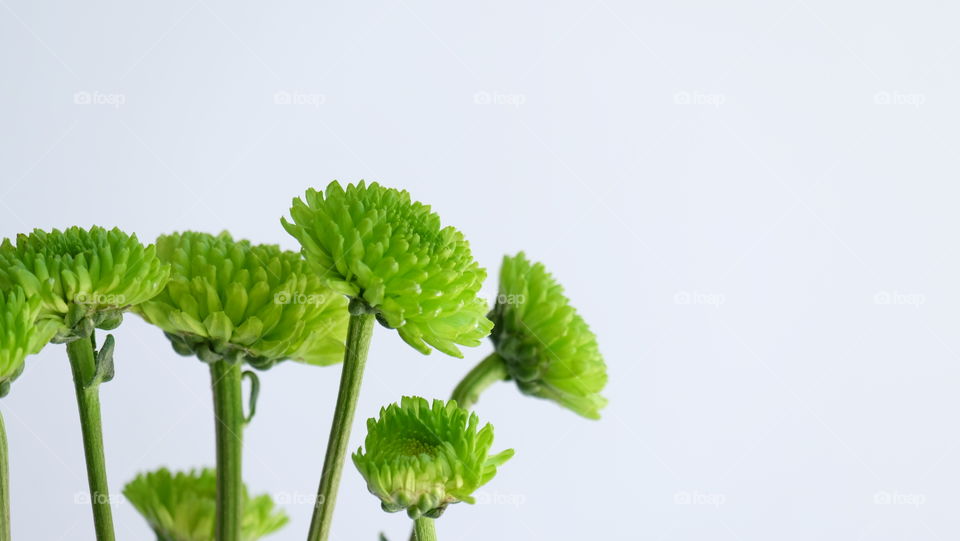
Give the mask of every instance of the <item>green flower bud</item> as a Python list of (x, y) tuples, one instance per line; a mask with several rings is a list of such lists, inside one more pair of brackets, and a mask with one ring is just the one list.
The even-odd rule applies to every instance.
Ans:
[(599, 351), (595, 335), (563, 294), (563, 290), (541, 263), (531, 264), (522, 252), (513, 257), (506, 256), (502, 263), (498, 298), (490, 317), (496, 323), (491, 338), (499, 356), (504, 359), (510, 377), (516, 381), (521, 391), (527, 394), (552, 400), (585, 417), (599, 419), (600, 411), (607, 403), (600, 393), (607, 382), (606, 365)]
[(134, 235), (129, 235), (115, 228), (110, 230), (95, 226), (88, 230), (76, 227), (48, 232), (36, 230), (32, 233), (18, 235), (15, 244), (6, 238), (0, 246), (0, 289), (6, 290), (16, 285), (21, 286), (29, 297), (38, 297), (41, 302), (40, 320), (53, 319), (63, 324), (56, 341), (67, 341), (88, 335), (94, 326), (109, 328), (118, 324), (122, 312), (151, 298), (165, 286), (170, 269), (157, 258), (155, 246), (143, 246)]
[(0, 291), (0, 397), (7, 394), (11, 382), (19, 376), (23, 369), (26, 356), (39, 352), (58, 330), (59, 325), (48, 320), (38, 324), (36, 321), (41, 309), (39, 297), (27, 298), (22, 288), (18, 286), (7, 292)]
[(514, 455), (512, 449), (488, 456), (493, 440), (493, 428), (489, 423), (478, 429), (478, 416), (459, 407), (455, 401), (434, 400), (432, 405), (420, 397), (403, 397), (399, 405), (395, 403), (381, 409), (379, 419), (368, 419), (367, 424), (368, 431), (365, 441), (365, 450), (361, 448), (351, 458), (366, 481), (368, 490), (380, 499), (382, 507), (387, 513), (405, 510), (410, 517), (415, 519), (422, 516), (438, 518), (449, 504), (461, 502), (474, 503), (472, 493), (495, 476), (497, 468)]
[(275, 245), (253, 245), (246, 240), (234, 241), (226, 231), (217, 236), (204, 233), (186, 232), (162, 236), (157, 241), (157, 255), (172, 268), (169, 284), (159, 295), (139, 306), (137, 310), (145, 319), (163, 330), (178, 353), (197, 356), (205, 362), (246, 362), (261, 370), (286, 359), (317, 365), (328, 365), (342, 361), (348, 320), (347, 303), (343, 296), (325, 288), (317, 277), (306, 269), (306, 264), (297, 252), (282, 251)]
[(303, 253), (314, 269), (330, 287), (369, 306), (383, 325), (395, 329), (406, 342), (423, 353), (430, 353), (430, 346), (452, 356), (462, 357), (457, 345), (476, 346), (490, 332), (491, 324), (485, 317), (486, 305), (478, 294), (486, 274), (473, 258), (468, 243), (460, 232), (450, 226), (441, 228), (440, 219), (428, 206), (411, 201), (409, 192), (382, 187), (378, 183), (349, 185), (345, 191), (335, 180), (322, 193), (310, 188), (303, 199), (295, 198), (291, 209), (292, 223), (283, 218), (283, 227), (301, 243)]
[[(210, 468), (196, 471), (172, 473), (164, 467), (156, 471), (141, 474), (125, 486), (123, 494), (146, 520), (157, 536), (158, 541), (213, 541), (215, 537), (216, 471)], [(241, 521), (241, 541), (255, 541), (282, 528), (288, 521), (288, 517), (282, 510), (276, 509), (272, 500), (268, 495), (250, 497), (245, 486), (243, 496), (244, 503)]]

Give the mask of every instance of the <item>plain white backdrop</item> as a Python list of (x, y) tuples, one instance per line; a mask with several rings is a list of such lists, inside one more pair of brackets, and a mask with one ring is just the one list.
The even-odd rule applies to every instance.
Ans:
[[(501, 384), (484, 395), (476, 410), (498, 430), (495, 448), (514, 447), (517, 453), (480, 495), (484, 505), (452, 507), (437, 523), (440, 539), (810, 540), (948, 540), (960, 536), (960, 332), (960, 256), (957, 175), (960, 44), (956, 6), (941, 2), (636, 2), (621, 0), (458, 3), (410, 0), (353, 2), (37, 2), (0, 0), (0, 236), (75, 224), (118, 226), (148, 241), (173, 230), (231, 231), (239, 237), (297, 248), (278, 223), (292, 199), (308, 187), (363, 178), (406, 189), (466, 234), (491, 277), (484, 292), (492, 298), (501, 255), (522, 250), (549, 266), (598, 335), (609, 366), (608, 407), (601, 422), (588, 421)], [(212, 465), (213, 425), (206, 365), (176, 355), (160, 332), (129, 315), (117, 335), (117, 378), (102, 388), (109, 476), (113, 492), (143, 469)], [(0, 402), (11, 441), (14, 537), (19, 540), (88, 540), (93, 538), (74, 397), (63, 346), (48, 346)], [(274, 493), (293, 518), (275, 541), (305, 539), (340, 370), (283, 364), (263, 375), (259, 412), (246, 434), (245, 478), (254, 491)], [(443, 398), (490, 346), (468, 350), (466, 360), (417, 353), (386, 329), (376, 329), (351, 447), (361, 445), (364, 420), (404, 393)], [(408, 519), (384, 513), (348, 463), (332, 532), (335, 540), (406, 539)], [(150, 539), (146, 525), (127, 503), (116, 502), (119, 539)]]

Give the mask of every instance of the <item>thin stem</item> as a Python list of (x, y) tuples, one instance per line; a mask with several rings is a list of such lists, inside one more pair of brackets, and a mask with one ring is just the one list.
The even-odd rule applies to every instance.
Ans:
[(8, 452), (8, 447), (5, 426), (3, 420), (2, 414), (0, 414), (0, 541), (11, 541), (10, 512), (9, 475)]
[(508, 374), (505, 362), (495, 351), (487, 357), (471, 370), (457, 385), (452, 394), (452, 399), (457, 401), (460, 406), (465, 409), (471, 409), (479, 399), (480, 394), (488, 387), (494, 383), (507, 379)]
[(422, 516), (415, 520), (415, 535), (416, 541), (437, 541), (434, 519)]
[(67, 343), (66, 349), (71, 365), (79, 413), (90, 495), (97, 541), (114, 541), (115, 537), (104, 453), (101, 415), (98, 385), (91, 385), (96, 371), (96, 364), (93, 340), (92, 336)]
[(211, 364), (211, 381), (213, 393), (216, 443), (216, 512), (215, 529), (217, 541), (239, 541), (242, 510), (242, 496), (243, 492), (242, 475), (242, 436), (244, 420), (242, 408), (242, 367), (240, 363), (232, 364), (225, 361), (218, 361)]
[(375, 319), (373, 314), (365, 313), (350, 316), (347, 340), (338, 395), (314, 511), (308, 536), (308, 541), (326, 541), (329, 536), (337, 491), (341, 476), (352, 424)]

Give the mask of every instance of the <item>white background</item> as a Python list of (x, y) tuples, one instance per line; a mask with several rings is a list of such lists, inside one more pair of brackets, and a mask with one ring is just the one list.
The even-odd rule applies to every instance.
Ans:
[[(514, 447), (518, 454), (483, 491), (490, 505), (453, 506), (438, 524), (440, 539), (835, 540), (877, 539), (946, 540), (960, 536), (960, 369), (960, 257), (957, 170), (960, 41), (955, 6), (942, 2), (638, 2), (626, 1), (450, 3), (406, 0), (353, 2), (37, 2), (0, 0), (0, 236), (73, 224), (118, 226), (149, 240), (172, 230), (232, 231), (236, 236), (297, 248), (278, 224), (292, 197), (331, 180), (372, 180), (407, 189), (467, 235), (479, 260), (495, 277), (502, 254), (524, 250), (550, 267), (596, 332), (609, 365), (608, 408), (595, 423), (500, 384), (485, 395), (476, 410), (498, 428), (495, 449)], [(117, 378), (102, 388), (109, 477), (114, 492), (143, 468), (204, 466), (213, 462), (213, 421), (205, 365), (174, 354), (161, 333), (131, 315), (117, 333)], [(86, 490), (78, 422), (63, 346), (51, 346), (34, 358), (1, 405), (11, 439), (14, 535), (19, 540), (92, 540), (90, 509), (74, 500)], [(284, 364), (263, 375), (259, 413), (247, 432), (245, 474), (250, 487), (286, 498), (292, 521), (276, 541), (305, 538), (340, 371)], [(467, 352), (467, 360), (416, 353), (391, 332), (377, 329), (351, 446), (360, 446), (363, 420), (404, 393), (443, 398), (490, 345)], [(348, 463), (332, 532), (336, 540), (406, 539), (407, 518), (383, 513)], [(117, 503), (115, 514), (120, 540), (149, 539), (149, 530), (127, 503)]]

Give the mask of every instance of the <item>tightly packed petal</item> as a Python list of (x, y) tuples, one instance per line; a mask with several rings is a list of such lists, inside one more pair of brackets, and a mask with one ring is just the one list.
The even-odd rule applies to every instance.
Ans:
[[(134, 235), (129, 235), (115, 228), (110, 230), (95, 226), (89, 229), (75, 227), (47, 232), (36, 229), (33, 233), (18, 235), (15, 244), (6, 238), (0, 246), (0, 289), (7, 290), (16, 285), (22, 287), (28, 297), (39, 297), (41, 304), (41, 319), (59, 320), (64, 326), (63, 333), (69, 333), (76, 325), (85, 324), (111, 330), (119, 324), (122, 312), (155, 296), (166, 284), (169, 268), (157, 258), (155, 246), (143, 246)], [(59, 341), (71, 340), (75, 336), (61, 336)], [(88, 327), (77, 335), (84, 336), (90, 333)]]
[(491, 324), (486, 318), (486, 305), (478, 294), (486, 274), (473, 258), (468, 243), (460, 232), (452, 227), (441, 227), (440, 219), (428, 206), (412, 201), (408, 192), (383, 187), (376, 183), (367, 185), (363, 181), (344, 190), (338, 182), (331, 183), (324, 192), (309, 189), (303, 199), (294, 199), (291, 211), (292, 223), (283, 219), (284, 228), (299, 241), (306, 259), (330, 287), (354, 299), (360, 300), (375, 311), (380, 322), (389, 328), (395, 328), (406, 342), (423, 353), (430, 353), (430, 346), (452, 356), (461, 357), (458, 345), (475, 346), (490, 332)]
[(562, 288), (540, 263), (532, 264), (522, 252), (513, 257), (505, 257), (501, 268), (499, 292), (491, 317), (495, 325), (491, 338), (500, 357), (504, 359), (510, 376), (524, 393), (552, 400), (585, 417), (598, 418), (607, 401), (599, 394), (607, 382), (606, 365), (599, 351), (595, 335), (565, 297)]
[[(164, 468), (152, 472), (141, 474), (125, 486), (123, 494), (146, 520), (157, 536), (158, 541), (213, 541), (215, 536), (216, 472), (212, 469), (173, 473)], [(253, 541), (279, 530), (289, 521), (284, 512), (275, 508), (274, 503), (268, 495), (250, 497), (244, 486), (243, 497), (244, 503), (241, 521), (241, 541)]]
[(365, 446), (352, 455), (354, 463), (366, 480), (369, 491), (380, 499), (384, 510), (390, 512), (405, 510), (412, 519), (422, 515), (433, 518), (440, 516), (449, 504), (461, 502), (474, 503), (472, 493), (494, 477), (498, 467), (514, 455), (512, 449), (490, 456), (488, 452), (493, 442), (493, 428), (489, 423), (480, 429), (478, 417), (459, 407), (456, 402), (436, 400), (431, 404), (419, 397), (403, 397), (400, 403), (382, 408), (378, 419), (368, 419)]
[(48, 322), (37, 324), (36, 321), (41, 309), (39, 297), (27, 298), (23, 289), (18, 286), (7, 292), (0, 291), (0, 397), (7, 394), (10, 384), (22, 372), (26, 356), (38, 352), (49, 341), (60, 325), (52, 325)]
[(310, 364), (327, 365), (342, 361), (348, 319), (347, 302), (342, 296), (325, 287), (296, 252), (284, 251), (273, 245), (253, 245), (247, 241), (234, 241), (227, 232), (216, 236), (204, 233), (187, 232), (161, 236), (157, 242), (158, 257), (172, 266), (171, 276), (167, 287), (153, 299), (139, 306), (137, 310), (146, 320), (164, 330), (177, 352), (186, 355), (196, 355), (208, 363), (223, 359), (233, 362), (246, 362), (258, 368), (266, 368), (279, 361), (289, 359)]

